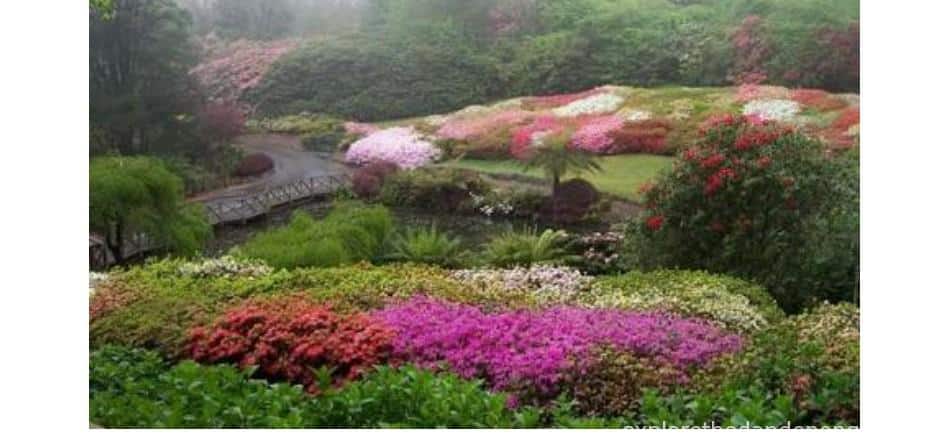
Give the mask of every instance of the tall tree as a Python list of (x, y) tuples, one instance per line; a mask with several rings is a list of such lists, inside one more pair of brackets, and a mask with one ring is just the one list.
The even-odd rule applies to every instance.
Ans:
[(117, 151), (123, 153), (144, 153), (150, 151), (154, 141), (169, 133), (176, 133), (185, 120), (181, 116), (193, 112), (198, 97), (188, 73), (189, 68), (195, 63), (197, 54), (190, 42), (190, 19), (188, 13), (176, 5), (173, 0), (112, 0), (110, 9), (90, 8), (90, 44), (89, 67), (90, 101), (90, 125), (98, 137), (96, 143), (112, 146), (92, 146), (93, 151)]
[(142, 156), (127, 157), (113, 156), (99, 156), (90, 161), (89, 191), (90, 195), (89, 222), (90, 231), (98, 233), (105, 238), (107, 247), (117, 263), (121, 264), (126, 260), (127, 247), (132, 237), (146, 236), (149, 241), (161, 247), (187, 254), (194, 254), (211, 234), (211, 229), (206, 219), (202, 208), (186, 205), (183, 200), (183, 187), (181, 179), (168, 171), (160, 160)]

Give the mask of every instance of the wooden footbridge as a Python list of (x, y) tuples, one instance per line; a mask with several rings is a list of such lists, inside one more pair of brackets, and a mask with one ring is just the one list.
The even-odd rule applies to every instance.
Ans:
[[(241, 223), (264, 216), (277, 209), (332, 195), (349, 187), (349, 176), (345, 173), (336, 173), (309, 177), (289, 183), (273, 187), (269, 187), (259, 192), (246, 194), (242, 196), (217, 198), (197, 202), (205, 206), (209, 223), (213, 226)], [(102, 269), (114, 263), (114, 259), (108, 250), (101, 236), (90, 233), (90, 269)], [(161, 248), (142, 234), (127, 237), (123, 254), (127, 258), (138, 256)]]

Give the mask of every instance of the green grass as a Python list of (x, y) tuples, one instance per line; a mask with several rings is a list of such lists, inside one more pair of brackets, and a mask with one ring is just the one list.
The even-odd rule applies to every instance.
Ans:
[[(637, 190), (645, 183), (658, 176), (660, 172), (670, 167), (673, 157), (642, 154), (626, 154), (628, 155), (605, 156), (600, 158), (603, 171), (599, 172), (581, 174), (601, 191), (620, 197), (638, 200)], [(512, 174), (540, 178), (544, 176), (540, 170), (533, 170), (525, 171), (521, 163), (510, 160), (487, 160), (459, 159), (440, 164), (445, 167), (463, 168), (491, 174)]]

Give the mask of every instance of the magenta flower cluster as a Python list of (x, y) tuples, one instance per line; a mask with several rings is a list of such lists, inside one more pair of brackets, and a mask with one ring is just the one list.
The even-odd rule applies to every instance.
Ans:
[(723, 331), (705, 321), (679, 318), (660, 313), (642, 313), (620, 310), (559, 307), (538, 311), (516, 311), (485, 313), (474, 307), (417, 296), (408, 301), (385, 308), (375, 314), (395, 331), (394, 350), (396, 357), (425, 367), (436, 368), (443, 365), (466, 378), (484, 378), (495, 390), (530, 387), (540, 394), (553, 395), (566, 374), (583, 370), (596, 346), (611, 346), (616, 349), (656, 358), (682, 369), (687, 369), (704, 364), (717, 356), (738, 351), (741, 346), (741, 338)]
[(609, 115), (592, 118), (588, 121), (573, 134), (571, 140), (571, 145), (578, 149), (600, 154), (608, 153), (614, 142), (610, 133), (621, 128), (624, 123), (624, 119), (615, 115)]
[(520, 123), (524, 121), (532, 116), (532, 112), (517, 109), (513, 110), (505, 110), (489, 114), (482, 115), (457, 117), (448, 121), (440, 127), (436, 133), (436, 137), (447, 139), (462, 140), (466, 140), (478, 137), (501, 128)]
[(362, 165), (374, 162), (390, 162), (396, 164), (401, 169), (412, 169), (427, 165), (440, 157), (441, 151), (430, 142), (426, 140), (412, 128), (406, 127), (395, 127), (374, 132), (352, 144), (345, 155), (345, 161), (351, 164)]

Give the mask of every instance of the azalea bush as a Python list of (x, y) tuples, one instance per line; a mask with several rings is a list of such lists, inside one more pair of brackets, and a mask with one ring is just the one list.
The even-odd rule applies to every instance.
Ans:
[[(646, 211), (628, 226), (629, 257), (638, 266), (701, 269), (734, 274), (763, 283), (786, 310), (795, 311), (811, 303), (814, 296), (837, 299), (854, 291), (827, 293), (821, 289), (822, 275), (846, 276), (835, 282), (855, 282), (846, 277), (856, 271), (856, 252), (848, 243), (847, 233), (856, 234), (856, 225), (844, 222), (847, 214), (856, 214), (857, 186), (856, 167), (824, 156), (822, 144), (783, 126), (758, 119), (727, 115), (711, 119), (704, 128), (700, 145), (684, 151), (679, 162), (644, 194)], [(823, 259), (826, 255), (823, 249), (832, 241), (854, 259), (832, 263)]]
[(362, 165), (374, 162), (390, 162), (397, 165), (402, 169), (412, 169), (424, 166), (438, 159), (441, 155), (440, 150), (411, 128), (405, 127), (395, 127), (372, 133), (353, 143), (346, 152), (345, 159), (347, 163)]
[(585, 366), (593, 350), (599, 345), (609, 345), (621, 350), (655, 357), (681, 369), (699, 366), (718, 356), (738, 351), (741, 347), (741, 338), (722, 331), (702, 321), (677, 318), (659, 314), (645, 314), (615, 310), (595, 310), (575, 308), (555, 308), (532, 312), (525, 311), (486, 313), (475, 307), (449, 303), (429, 298), (419, 297), (402, 304), (390, 306), (374, 315), (396, 332), (393, 351), (396, 357), (432, 369), (444, 363), (455, 372), (466, 378), (484, 377), (493, 388), (519, 391), (525, 398), (550, 399), (561, 391), (565, 375)]
[(476, 173), (457, 169), (439, 168), (430, 168), (411, 171), (403, 171), (387, 176), (380, 191), (379, 200), (384, 203), (391, 206), (413, 207), (430, 211), (459, 212), (467, 212), (473, 208), (472, 194), (482, 195), (488, 192), (489, 188), (486, 182)]
[(274, 270), (261, 261), (255, 260), (240, 259), (225, 255), (218, 258), (205, 259), (201, 261), (184, 263), (178, 269), (179, 273), (184, 276), (193, 277), (208, 277), (212, 276), (219, 277), (223, 276), (228, 277), (241, 276), (260, 277), (271, 273)]
[(194, 328), (190, 334), (188, 356), (202, 363), (234, 363), (243, 368), (255, 368), (255, 374), (268, 379), (302, 384), (310, 393), (320, 390), (313, 368), (328, 366), (326, 377), (335, 382), (354, 379), (377, 364), (385, 361), (390, 351), (393, 332), (372, 318), (360, 314), (340, 315), (326, 307), (298, 296), (260, 302), (253, 301), (230, 310), (210, 326)]
[(463, 269), (451, 272), (451, 277), (463, 283), (484, 289), (489, 292), (512, 293), (525, 293), (533, 300), (542, 305), (566, 303), (578, 299), (581, 293), (589, 290), (593, 282), (593, 278), (585, 275), (573, 268), (560, 266), (540, 265), (533, 265), (529, 267), (517, 267), (505, 269), (491, 268)]

